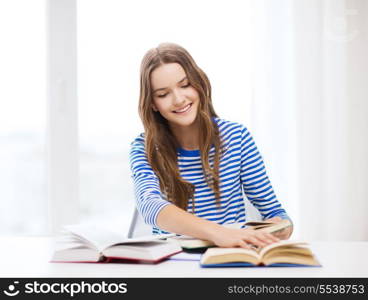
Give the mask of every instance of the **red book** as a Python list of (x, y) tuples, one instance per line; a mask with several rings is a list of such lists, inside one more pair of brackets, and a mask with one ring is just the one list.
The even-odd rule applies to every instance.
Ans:
[(107, 263), (111, 262), (118, 263), (157, 263), (169, 257), (182, 251), (180, 245), (172, 240), (166, 240), (173, 235), (157, 235), (147, 236), (130, 239), (126, 238), (115, 232), (112, 232), (97, 226), (75, 225), (65, 227), (62, 235), (57, 238), (55, 246), (55, 250), (50, 262), (94, 262)]

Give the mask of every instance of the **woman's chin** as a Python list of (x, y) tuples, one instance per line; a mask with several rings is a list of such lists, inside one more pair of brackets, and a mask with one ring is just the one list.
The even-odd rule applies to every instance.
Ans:
[(172, 120), (170, 120), (170, 122), (173, 126), (186, 127), (192, 126), (195, 122), (196, 119), (195, 116), (186, 116), (188, 117), (184, 117), (176, 118)]

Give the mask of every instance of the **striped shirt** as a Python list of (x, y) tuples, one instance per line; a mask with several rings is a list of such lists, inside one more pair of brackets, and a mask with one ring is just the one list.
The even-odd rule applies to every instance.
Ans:
[[(195, 186), (194, 196), (195, 206), (195, 215), (221, 224), (242, 223), (246, 221), (245, 201), (243, 197), (244, 193), (247, 198), (258, 210), (264, 219), (278, 216), (284, 219), (290, 219), (276, 197), (266, 172), (263, 160), (248, 129), (240, 124), (217, 118), (212, 118), (219, 129), (220, 136), (224, 147), (224, 151), (220, 158), (219, 173), (221, 198), (219, 208), (216, 204), (215, 195), (205, 180), (202, 168), (199, 150), (186, 150), (181, 148), (177, 149), (179, 171), (183, 179)], [(142, 133), (131, 143), (130, 160), (132, 176), (134, 183), (137, 207), (145, 222), (153, 227), (153, 233), (166, 233), (157, 227), (157, 217), (161, 209), (167, 205), (172, 204), (160, 190), (159, 180), (147, 160), (144, 143), (144, 134)], [(209, 158), (210, 166), (213, 166), (214, 146), (211, 147)], [(191, 199), (188, 203), (187, 211), (192, 212), (193, 203)]]

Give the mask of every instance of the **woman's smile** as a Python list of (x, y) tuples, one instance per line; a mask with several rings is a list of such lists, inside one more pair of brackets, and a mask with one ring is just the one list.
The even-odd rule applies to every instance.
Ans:
[(184, 114), (190, 111), (191, 106), (192, 108), (192, 103), (189, 104), (182, 108), (174, 111), (173, 112), (177, 114)]

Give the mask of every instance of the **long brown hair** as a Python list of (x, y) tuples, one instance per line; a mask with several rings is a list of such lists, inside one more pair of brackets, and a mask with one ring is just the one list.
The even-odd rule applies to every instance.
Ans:
[[(205, 176), (205, 180), (214, 192), (216, 201), (218, 207), (220, 203), (219, 172), (219, 164), (222, 147), (218, 128), (212, 118), (217, 116), (212, 105), (211, 92), (211, 86), (207, 76), (197, 65), (191, 56), (185, 49), (178, 45), (171, 43), (164, 43), (155, 48), (149, 50), (145, 55), (141, 63), (140, 76), (140, 85), (139, 114), (143, 123), (145, 134), (145, 148), (148, 161), (159, 179), (161, 191), (166, 195), (168, 200), (184, 210), (187, 210), (189, 199), (192, 199), (193, 213), (194, 211), (194, 185), (186, 181), (181, 177), (178, 166), (177, 157), (177, 149), (180, 145), (172, 133), (166, 119), (152, 109), (153, 97), (151, 83), (151, 72), (161, 65), (171, 63), (177, 63), (181, 65), (185, 72), (191, 86), (197, 90), (200, 99), (198, 113), (196, 118), (196, 122), (200, 128), (199, 135), (199, 144), (202, 168)], [(215, 148), (214, 161), (212, 168), (210, 167), (209, 160), (209, 155), (212, 144)]]

